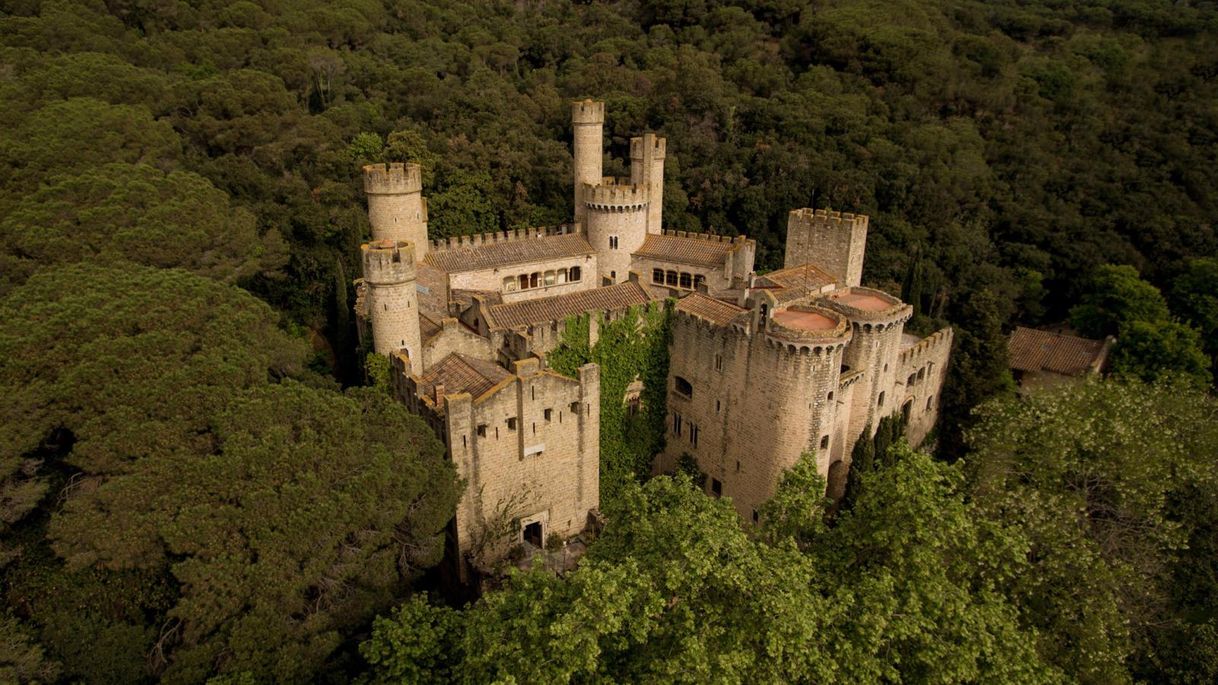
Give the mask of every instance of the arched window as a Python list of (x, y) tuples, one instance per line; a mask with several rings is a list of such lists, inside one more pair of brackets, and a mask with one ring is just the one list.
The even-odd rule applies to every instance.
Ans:
[(507, 277), (503, 279), (503, 288), (505, 292), (511, 292), (515, 291), (517, 286), (517, 282), (516, 278), (512, 277)]
[(556, 282), (556, 272), (552, 270), (545, 272), (544, 279), (544, 284), (547, 286), (553, 286)]
[(705, 282), (706, 279), (704, 275), (699, 274), (694, 276), (693, 285), (695, 289), (696, 289)]
[(675, 378), (675, 391), (679, 394), (687, 398), (692, 398), (693, 387), (691, 383), (686, 379), (677, 375)]
[(568, 274), (568, 278), (570, 282), (577, 282), (581, 280), (581, 268), (578, 266), (574, 266), (569, 269)]
[(679, 287), (683, 288), (688, 289), (692, 288), (692, 274), (685, 272), (681, 272), (679, 276)]
[(527, 274), (523, 274), (518, 277), (519, 284), (519, 288), (522, 290), (529, 288), (529, 278)]
[(567, 282), (567, 273), (568, 273), (566, 268), (562, 268), (557, 270), (557, 283), (562, 284)]
[(664, 282), (664, 269), (653, 269), (653, 283), (660, 284), (662, 285)]
[(830, 435), (825, 435), (821, 437), (820, 444), (820, 449), (828, 449), (830, 440)]
[(540, 286), (541, 278), (540, 272), (535, 272), (530, 275), (530, 287), (535, 288)]
[(884, 406), (885, 394), (884, 392), (880, 392), (878, 396), (877, 402), (877, 406), (880, 407)]
[(676, 286), (678, 283), (678, 275), (676, 271), (666, 271), (666, 284), (670, 286)]

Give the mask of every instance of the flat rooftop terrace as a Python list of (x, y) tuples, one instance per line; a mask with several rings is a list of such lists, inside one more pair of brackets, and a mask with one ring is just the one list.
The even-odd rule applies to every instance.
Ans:
[(773, 313), (772, 318), (775, 322), (785, 327), (793, 330), (816, 331), (834, 330), (839, 323), (832, 318), (818, 312), (794, 310), (781, 310)]

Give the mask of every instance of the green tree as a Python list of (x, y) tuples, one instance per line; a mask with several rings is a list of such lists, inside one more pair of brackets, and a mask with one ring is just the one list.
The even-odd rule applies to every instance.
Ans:
[(1070, 310), (1071, 324), (1084, 336), (1097, 338), (1120, 333), (1125, 326), (1134, 321), (1151, 322), (1167, 321), (1170, 317), (1167, 303), (1157, 288), (1141, 279), (1136, 269), (1127, 265), (1106, 265), (1098, 268), (1092, 276), (1087, 290), (1081, 299), (1081, 303)]
[(21, 623), (14, 616), (7, 614), (0, 614), (0, 680), (12, 683), (50, 683), (56, 681), (60, 671), (59, 665), (46, 657), (44, 652)]
[(1213, 362), (1218, 362), (1218, 258), (1199, 258), (1188, 261), (1183, 272), (1173, 280), (1171, 291), (1172, 311), (1200, 331), (1204, 349)]
[(1111, 372), (1119, 376), (1127, 376), (1150, 382), (1171, 375), (1181, 374), (1204, 387), (1212, 382), (1210, 370), (1210, 359), (1202, 349), (1201, 335), (1197, 330), (1185, 324), (1173, 321), (1148, 322), (1144, 321), (1132, 321), (1125, 326), (1112, 354), (1111, 363)]
[(227, 196), (203, 178), (190, 172), (165, 173), (147, 165), (108, 164), (71, 176), (60, 176), (22, 199), (0, 223), (0, 235), (4, 236), (5, 281), (16, 283), (34, 271), (88, 259), (111, 261), (121, 260), (167, 268), (179, 267), (228, 283), (277, 269), (286, 259), (286, 247), (275, 229), (260, 236), (252, 213), (231, 205)]

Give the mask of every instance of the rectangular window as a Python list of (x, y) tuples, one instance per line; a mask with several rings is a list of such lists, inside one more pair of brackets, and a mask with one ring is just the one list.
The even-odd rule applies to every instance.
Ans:
[(543, 414), (544, 412), (544, 420), (548, 422), (552, 421), (552, 414), (553, 410), (550, 408), (545, 408)]
[(571, 282), (577, 282), (581, 280), (581, 268), (577, 266), (574, 266), (569, 269), (568, 274), (568, 280)]
[(721, 409), (721, 401), (717, 399), (715, 405), (715, 410), (717, 414), (720, 413)]
[(673, 432), (677, 437), (681, 436), (682, 432), (682, 418), (680, 414), (674, 413), (673, 416)]
[(486, 424), (481, 424), (477, 426), (476, 431), (478, 437), (486, 437), (487, 428)]
[(713, 496), (718, 497), (722, 497), (722, 483), (717, 479), (712, 479), (712, 483), (711, 488)]
[(692, 289), (692, 277), (690, 273), (684, 272), (679, 273), (679, 287), (685, 289)]
[(619, 243), (618, 236), (612, 234), (609, 238), (609, 245), (610, 249), (614, 249), (614, 250), (618, 249)]
[(689, 433), (691, 446), (696, 448), (698, 446), (699, 430), (698, 426), (691, 422), (689, 425)]
[(513, 417), (512, 418), (508, 418), (506, 422), (508, 430), (514, 432), (516, 429), (517, 418)]
[(716, 354), (714, 361), (714, 367), (716, 371), (722, 371), (722, 354)]
[(557, 283), (562, 284), (567, 282), (567, 269), (563, 268), (557, 270)]
[(821, 449), (828, 449), (830, 441), (830, 435), (825, 435), (821, 437), (820, 446)]
[(664, 271), (661, 269), (653, 269), (653, 283), (662, 285), (664, 282)]
[(677, 375), (674, 379), (674, 388), (676, 393), (687, 398), (692, 398), (692, 384), (686, 379)]
[(880, 392), (878, 396), (877, 405), (878, 407), (882, 407), (884, 404), (885, 396), (885, 392)]

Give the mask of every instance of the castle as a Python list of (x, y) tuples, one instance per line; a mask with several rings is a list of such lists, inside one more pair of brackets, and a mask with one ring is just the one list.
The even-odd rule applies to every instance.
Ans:
[(753, 273), (754, 240), (661, 229), (666, 140), (649, 133), (630, 141), (630, 178), (602, 177), (604, 104), (586, 99), (572, 104), (574, 139), (574, 218), (566, 225), (429, 241), (420, 167), (414, 164), (367, 165), (363, 171), (373, 240), (362, 246), (363, 279), (357, 281), (356, 312), (363, 341), (390, 359), (395, 394), (436, 430), (466, 487), (451, 529), (450, 544), (464, 580), (469, 566), (492, 563), (518, 544), (536, 547), (573, 538), (595, 519), (599, 503), (600, 385), (597, 365), (584, 365), (573, 379), (549, 370), (545, 360), (562, 338), (571, 317), (590, 313), (587, 336), (595, 344), (598, 326), (638, 307), (662, 307), (675, 300), (667, 393), (667, 447), (655, 457), (654, 470), (668, 473), (690, 457), (704, 475), (707, 494), (729, 497), (744, 520), (758, 521), (758, 507), (773, 494), (784, 471), (810, 453), (832, 489), (841, 487), (854, 442), (887, 415), (902, 414), (910, 441), (922, 441), (937, 420), (937, 401), (952, 343), (951, 328), (922, 339), (903, 332), (912, 308), (886, 293), (861, 286), (868, 216), (800, 208), (789, 215), (784, 269), (765, 275)]

